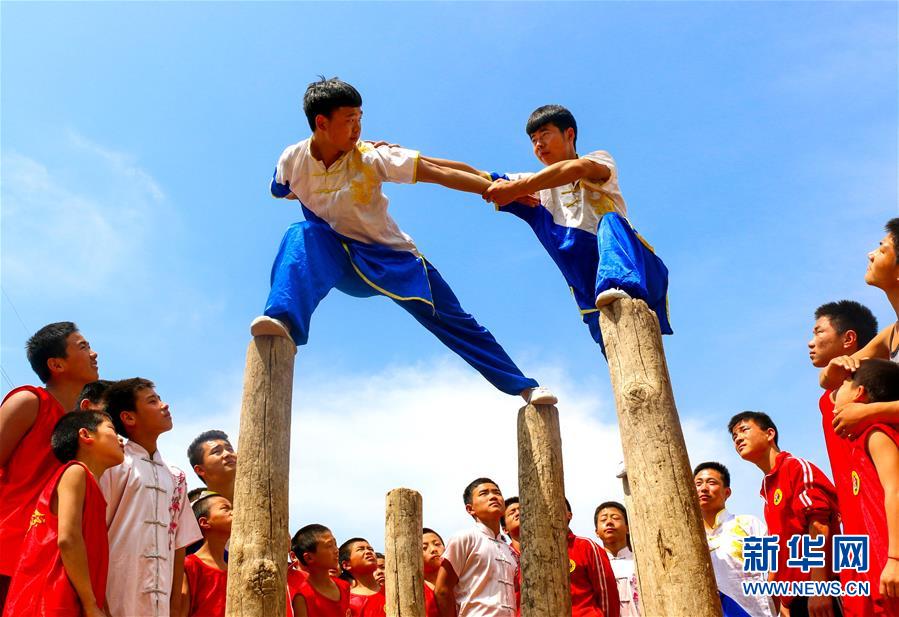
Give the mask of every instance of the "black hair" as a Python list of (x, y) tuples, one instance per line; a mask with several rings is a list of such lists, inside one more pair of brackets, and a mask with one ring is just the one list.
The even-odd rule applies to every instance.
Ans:
[(694, 478), (701, 471), (708, 469), (710, 469), (718, 472), (721, 478), (724, 487), (729, 489), (731, 481), (730, 473), (726, 466), (718, 462), (711, 461), (698, 464), (693, 471)]
[(377, 552), (375, 553), (376, 559), (386, 559), (385, 555), (382, 553)]
[(430, 533), (435, 535), (440, 539), (441, 543), (445, 543), (442, 537), (439, 533), (434, 530), (430, 528), (424, 527), (422, 530), (422, 535), (424, 535)]
[(223, 497), (221, 494), (216, 492), (205, 489), (199, 489), (198, 494), (195, 493), (194, 499), (189, 496), (198, 489), (195, 490), (188, 493), (188, 497), (195, 517), (198, 521), (202, 517), (208, 518), (209, 514), (211, 499), (213, 497)]
[(155, 384), (147, 379), (136, 377), (113, 382), (108, 388), (106, 394), (106, 410), (112, 420), (118, 434), (128, 437), (125, 425), (121, 418), (121, 413), (127, 411), (135, 411), (137, 393), (141, 390), (155, 388)]
[(307, 565), (304, 556), (305, 553), (313, 553), (316, 551), (318, 542), (323, 534), (330, 533), (330, 529), (320, 524), (311, 524), (303, 527), (295, 533), (291, 541), (291, 549), (297, 558), (303, 565)]
[(366, 539), (359, 537), (353, 537), (341, 544), (338, 550), (339, 554), (338, 559), (338, 563), (341, 571), (340, 578), (349, 582), (350, 581), (354, 580), (354, 577), (350, 572), (343, 569), (343, 562), (349, 560), (351, 552), (355, 544), (361, 542), (369, 543)]
[(852, 379), (852, 384), (863, 386), (867, 394), (868, 403), (899, 401), (899, 364), (885, 359), (866, 359), (861, 362)]
[(733, 416), (728, 424), (728, 433), (732, 436), (734, 427), (739, 423), (743, 421), (753, 421), (764, 431), (770, 429), (774, 429), (775, 433), (774, 438), (774, 445), (779, 448), (778, 444), (779, 432), (772, 419), (766, 414), (762, 412), (750, 411), (743, 411)]
[(628, 516), (624, 505), (616, 501), (605, 501), (596, 507), (594, 514), (594, 527), (596, 527), (598, 523), (598, 518), (601, 511), (607, 508), (614, 508), (620, 511), (626, 524), (628, 524)]
[[(513, 496), (508, 498), (504, 502), (506, 509), (511, 505), (516, 504), (521, 502), (518, 496)], [(501, 526), (504, 530), (506, 528), (505, 515), (503, 515), (500, 520)]]
[[(200, 434), (192, 441), (187, 450), (187, 455), (192, 468), (197, 465), (202, 465), (203, 459), (203, 444), (208, 441), (217, 440), (224, 441), (230, 445), (230, 441), (226, 433), (220, 430), (206, 430)], [(204, 479), (197, 474), (202, 481)]]
[(189, 490), (187, 494), (188, 502), (193, 503), (203, 492), (209, 490), (204, 485), (203, 487), (199, 487)]
[(856, 333), (858, 348), (862, 348), (870, 342), (878, 332), (878, 323), (876, 318), (867, 307), (855, 301), (849, 300), (842, 300), (823, 304), (816, 310), (814, 315), (816, 320), (825, 316), (830, 322), (837, 333), (841, 335), (850, 330)]
[(528, 136), (532, 135), (538, 130), (549, 124), (556, 126), (562, 133), (568, 128), (574, 129), (574, 142), (576, 147), (577, 135), (577, 126), (576, 121), (572, 113), (566, 108), (560, 105), (552, 104), (539, 107), (531, 113), (526, 124), (526, 132)]
[(96, 381), (86, 384), (78, 396), (78, 403), (86, 399), (93, 405), (105, 405), (105, 394), (109, 387), (113, 382), (110, 380), (101, 379)]
[(471, 505), (474, 490), (480, 485), (488, 483), (498, 487), (498, 485), (491, 479), (485, 477), (481, 477), (474, 480), (466, 486), (463, 492), (463, 500), (465, 505)]
[(569, 501), (566, 496), (564, 499), (566, 507), (568, 513), (572, 513), (572, 509)]
[(899, 217), (889, 220), (885, 225), (885, 230), (891, 237), (896, 255), (896, 263), (899, 264)]
[(76, 458), (79, 447), (79, 431), (83, 428), (95, 433), (102, 422), (111, 420), (109, 416), (103, 412), (80, 411), (72, 411), (65, 414), (57, 421), (51, 434), (50, 445), (55, 456), (61, 463), (66, 463)]
[(47, 384), (52, 374), (46, 362), (52, 358), (67, 358), (67, 338), (78, 330), (75, 323), (66, 321), (53, 323), (44, 326), (28, 339), (26, 343), (26, 352), (27, 358), (32, 368), (42, 382)]
[(351, 85), (335, 77), (328, 79), (321, 75), (319, 80), (309, 84), (303, 98), (303, 109), (308, 121), (311, 130), (315, 131), (316, 125), (315, 120), (317, 115), (321, 114), (329, 118), (334, 110), (340, 107), (362, 107), (362, 98), (359, 92)]

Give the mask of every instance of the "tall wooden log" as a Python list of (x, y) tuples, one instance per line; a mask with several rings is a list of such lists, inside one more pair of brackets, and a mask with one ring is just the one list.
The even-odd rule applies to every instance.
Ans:
[(518, 417), (519, 483), (521, 514), (521, 564), (522, 572), (521, 617), (571, 616), (571, 601), (569, 583), (569, 563), (567, 551), (567, 513), (565, 503), (563, 465), (558, 411), (553, 405), (528, 405), (520, 409)]
[(269, 617), (286, 614), (286, 567), (289, 548), (288, 511), (288, 483), (291, 405), (295, 347), (292, 341), (284, 337), (260, 336), (254, 338), (248, 347), (244, 380), (239, 439), (240, 455), (236, 475), (234, 511), (230, 543), (226, 611), (227, 617)]
[(683, 435), (674, 400), (657, 318), (642, 300), (621, 299), (601, 308), (601, 325), (615, 397), (631, 498), (629, 525), (637, 542), (635, 556), (643, 593), (641, 600), (643, 614), (700, 617), (720, 617), (722, 613)]
[(419, 493), (410, 489), (398, 488), (389, 492), (386, 497), (385, 549), (385, 575), (386, 613), (388, 617), (425, 617), (424, 585), (422, 543), (422, 499)]

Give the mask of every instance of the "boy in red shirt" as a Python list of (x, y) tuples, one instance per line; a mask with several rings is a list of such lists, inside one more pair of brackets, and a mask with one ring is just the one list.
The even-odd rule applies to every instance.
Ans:
[[(616, 578), (605, 550), (590, 539), (576, 536), (569, 529), (567, 539), (570, 575), (569, 575), (572, 604), (572, 617), (618, 617), (620, 609)], [(566, 497), (567, 520), (570, 524), (572, 516), (571, 506)]]
[(308, 577), (298, 589), (291, 601), (295, 617), (350, 617), (350, 585), (339, 578), (332, 578), (330, 571), (339, 568), (339, 553), (336, 541), (331, 531), (323, 525), (311, 524), (300, 529), (293, 537), (291, 543), (293, 552), (308, 573)]
[[(857, 598), (863, 603), (858, 615), (899, 615), (899, 427), (878, 423), (865, 428), (862, 433), (850, 442), (851, 451), (850, 462), (853, 484), (851, 493), (857, 507), (846, 510), (853, 515), (843, 515), (844, 534), (869, 536), (869, 570), (853, 578), (870, 581), (871, 596)], [(868, 404), (899, 401), (899, 365), (882, 359), (863, 360), (853, 376), (845, 381), (837, 392), (836, 403), (838, 407), (850, 403)]]
[(204, 542), (197, 552), (187, 556), (184, 562), (184, 576), (182, 580), (181, 601), (181, 612), (188, 617), (224, 617), (227, 592), (227, 563), (225, 557), (225, 547), (231, 535), (232, 511), (230, 500), (216, 493), (208, 490), (202, 492), (192, 503), (192, 509), (204, 538)]
[(23, 386), (8, 393), (0, 406), (0, 528), (0, 608), (2, 610), (9, 582), (21, 553), (20, 547), (31, 519), (39, 494), (60, 467), (49, 446), (53, 427), (66, 411), (77, 407), (79, 394), (86, 384), (98, 380), (97, 355), (72, 322), (57, 322), (43, 327), (28, 340), (26, 347), (29, 363), (46, 387)]
[(375, 573), (378, 567), (376, 553), (368, 541), (362, 538), (356, 537), (345, 541), (339, 548), (339, 562), (341, 570), (340, 578), (351, 585), (350, 606), (353, 617), (359, 617), (367, 603), (370, 599), (379, 594), (383, 595), (382, 587), (375, 577)]
[(106, 469), (122, 463), (125, 450), (109, 416), (102, 413), (76, 411), (64, 415), (55, 426), (50, 441), (53, 452), (62, 464), (42, 490), (30, 517), (30, 526), (21, 545), (20, 559), (12, 579), (4, 613), (6, 617), (48, 616), (63, 617), (104, 617), (105, 589), (109, 562), (105, 518), (106, 505), (97, 481)]
[[(797, 568), (787, 567), (786, 563), (790, 556), (788, 542), (792, 536), (807, 534), (814, 539), (820, 535), (825, 536), (825, 553), (829, 555), (830, 537), (837, 529), (839, 519), (835, 489), (830, 481), (821, 470), (807, 461), (779, 449), (777, 428), (769, 416), (761, 412), (745, 411), (735, 415), (727, 425), (739, 456), (759, 467), (765, 473), (760, 494), (765, 501), (764, 514), (769, 534), (779, 536), (779, 547), (776, 571), (770, 574), (770, 581), (827, 581), (832, 577), (828, 566), (812, 568), (807, 574)], [(837, 601), (827, 596), (798, 597), (784, 596), (778, 599), (792, 617), (810, 614), (823, 617), (830, 617), (840, 614), (832, 608)]]

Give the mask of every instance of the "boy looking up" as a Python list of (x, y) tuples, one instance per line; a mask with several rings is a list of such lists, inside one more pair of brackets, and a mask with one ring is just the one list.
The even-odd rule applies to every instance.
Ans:
[(208, 490), (216, 493), (233, 503), (237, 456), (227, 434), (220, 430), (209, 430), (203, 432), (194, 439), (187, 450), (188, 459), (197, 476), (203, 481)]
[(185, 547), (202, 538), (198, 524), (189, 506), (185, 474), (164, 461), (157, 447), (158, 436), (172, 429), (172, 419), (168, 404), (162, 401), (151, 381), (141, 378), (132, 378), (113, 383), (107, 392), (107, 409), (119, 434), (127, 438), (124, 463), (107, 471), (99, 483), (107, 502), (107, 522), (110, 546), (110, 572), (107, 597), (110, 613), (114, 615), (137, 615), (153, 617), (179, 615)]
[[(899, 615), (899, 428), (893, 424), (875, 423), (866, 428), (852, 440), (850, 462), (853, 480), (852, 497), (857, 507), (849, 509), (843, 515), (844, 534), (864, 534), (869, 536), (870, 563), (868, 572), (855, 576), (870, 582), (871, 596), (857, 598), (866, 605), (859, 615)], [(846, 380), (836, 393), (836, 405), (841, 406), (849, 403), (868, 404), (899, 401), (899, 365), (883, 359), (863, 360), (852, 377)]]
[(509, 539), (511, 547), (516, 554), (520, 556), (521, 552), (520, 535), (520, 500), (518, 496), (514, 496), (505, 500), (506, 511), (501, 521), (502, 530), (505, 532)]
[(299, 587), (296, 593), (291, 599), (294, 617), (348, 617), (350, 613), (350, 585), (344, 581), (331, 576), (330, 572), (339, 568), (339, 552), (335, 538), (327, 527), (317, 524), (311, 524), (302, 528), (296, 533), (291, 542), (293, 552), (308, 573), (308, 577)]
[(418, 152), (390, 145), (374, 146), (361, 140), (362, 97), (354, 87), (336, 78), (310, 83), (302, 101), (312, 136), (287, 148), (279, 159), (271, 186), (272, 196), (299, 200), (306, 220), (291, 226), (284, 236), (272, 270), (271, 291), (263, 315), (251, 324), (252, 335), (287, 336), (300, 346), (307, 343), (312, 312), (333, 287), (355, 297), (386, 296), (410, 313), (414, 318), (500, 390), (508, 394), (519, 394), (530, 403), (549, 404), (556, 402), (553, 395), (522, 374), (493, 336), (459, 305), (459, 301), (435, 267), (421, 255), (411, 238), (401, 230), (387, 212), (388, 201), (380, 189), (384, 182), (408, 183), (427, 182), (482, 195), (490, 183), (483, 178), (421, 157)]
[(75, 411), (64, 415), (54, 427), (50, 443), (54, 454), (62, 464), (43, 488), (31, 515), (29, 528), (22, 544), (17, 568), (12, 579), (4, 615), (11, 617), (46, 616), (105, 617), (104, 607), (108, 565), (108, 545), (105, 521), (106, 506), (97, 481), (105, 471), (123, 461), (123, 446), (109, 417), (102, 413)]
[(488, 478), (478, 478), (470, 483), (462, 492), (466, 511), (475, 521), (474, 527), (451, 538), (446, 547), (442, 564), (437, 577), (435, 593), (441, 617), (515, 617), (517, 609), (514, 591), (518, 564), (517, 556), (504, 541), (500, 529), (500, 521), (505, 511), (505, 504), (499, 486)]
[[(527, 120), (526, 131), (531, 140), (534, 154), (545, 167), (537, 173), (489, 175), (494, 181), (484, 195), (484, 199), (494, 203), (498, 209), (514, 214), (528, 223), (565, 278), (593, 338), (606, 353), (599, 325), (599, 308), (625, 296), (643, 300), (657, 315), (662, 334), (672, 334), (667, 311), (668, 270), (650, 246), (632, 227), (627, 217), (627, 208), (618, 185), (618, 170), (614, 160), (607, 151), (594, 151), (582, 157), (576, 152), (577, 124), (571, 111), (559, 105), (545, 105), (535, 110)], [(539, 204), (534, 207), (528, 196), (539, 194)]]
[[(572, 606), (572, 617), (619, 617), (620, 609), (616, 578), (606, 552), (593, 541), (587, 538), (575, 536), (569, 527), (567, 537), (567, 548), (569, 560), (569, 577)], [(566, 497), (567, 522), (570, 523), (572, 516), (571, 506)]]
[[(777, 428), (767, 413), (744, 411), (732, 417), (727, 426), (736, 450), (741, 458), (756, 465), (765, 474), (760, 493), (765, 503), (764, 516), (769, 535), (777, 535), (779, 539), (777, 570), (771, 573), (769, 580), (780, 581), (827, 581), (831, 577), (828, 566), (812, 568), (809, 573), (803, 573), (801, 569), (788, 567), (786, 563), (790, 555), (788, 543), (792, 536), (807, 534), (814, 539), (821, 535), (825, 537), (824, 552), (829, 555), (830, 536), (838, 530), (838, 515), (835, 489), (824, 473), (813, 464), (779, 449)], [(836, 613), (832, 607), (835, 600), (828, 596), (797, 597), (784, 596), (779, 598), (780, 604), (788, 609), (793, 617), (810, 614), (830, 617)]]
[(181, 615), (185, 617), (224, 617), (227, 592), (227, 563), (225, 559), (225, 547), (231, 535), (232, 510), (230, 501), (223, 496), (208, 490), (202, 492), (192, 503), (192, 510), (205, 540), (197, 552), (186, 557), (184, 563), (184, 574), (181, 591)]
[(351, 538), (342, 544), (338, 549), (341, 578), (351, 585), (350, 606), (353, 617), (359, 617), (369, 598), (383, 591), (381, 585), (375, 578), (375, 572), (378, 566), (375, 552), (368, 541), (362, 538)]
[(28, 528), (35, 503), (47, 483), (60, 467), (50, 448), (50, 438), (55, 424), (66, 412), (75, 408), (82, 388), (98, 378), (97, 354), (71, 321), (45, 325), (27, 341), (26, 350), (29, 363), (45, 387), (25, 386), (9, 391), (0, 406), (0, 520), (0, 600), (1, 611), (9, 581), (21, 552), (19, 548)]

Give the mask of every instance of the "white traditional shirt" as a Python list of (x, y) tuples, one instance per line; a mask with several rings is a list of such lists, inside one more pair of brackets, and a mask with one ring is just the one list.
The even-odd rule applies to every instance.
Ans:
[(107, 503), (107, 522), (110, 550), (107, 589), (108, 609), (111, 615), (119, 617), (169, 617), (175, 551), (203, 538), (187, 499), (187, 487), (185, 473), (166, 464), (157, 450), (152, 457), (139, 445), (130, 441), (125, 444), (125, 457), (123, 463), (106, 471), (100, 479), (100, 486)]
[[(580, 229), (596, 235), (599, 222), (603, 215), (610, 212), (616, 212), (627, 219), (627, 207), (618, 185), (618, 173), (613, 157), (606, 151), (595, 151), (581, 157), (595, 162), (609, 169), (611, 174), (605, 182), (597, 183), (584, 179), (558, 187), (539, 191), (540, 204), (552, 214), (554, 223), (561, 226)], [(507, 174), (511, 181), (532, 176), (532, 173)]]
[(397, 250), (406, 250), (418, 254), (412, 238), (400, 230), (397, 224), (387, 213), (388, 200), (381, 190), (382, 182), (415, 183), (420, 153), (400, 147), (383, 145), (377, 148), (363, 141), (358, 142), (354, 149), (344, 154), (328, 168), (310, 152), (311, 137), (285, 149), (277, 164), (274, 181), (282, 191), (287, 188), (296, 195), (303, 205), (323, 220), (337, 233), (362, 242), (382, 245)]
[(477, 521), (473, 528), (452, 537), (447, 544), (443, 557), (451, 565), (459, 580), (455, 587), (455, 600), (458, 617), (516, 617), (515, 583), (518, 569), (518, 560), (513, 550), (504, 540), (501, 534), (495, 534), (483, 523)]
[(606, 548), (616, 580), (620, 603), (620, 617), (640, 617), (639, 589), (636, 569), (633, 552), (625, 545), (617, 554)]
[(734, 515), (724, 509), (717, 514), (714, 526), (710, 527), (704, 523), (712, 563), (719, 591), (736, 602), (753, 617), (773, 617), (775, 608), (769, 597), (762, 596), (744, 596), (741, 584), (744, 581), (756, 581), (763, 582), (767, 579), (764, 573), (743, 572), (743, 539), (747, 536), (763, 536), (767, 534), (766, 526), (762, 520), (750, 515)]

